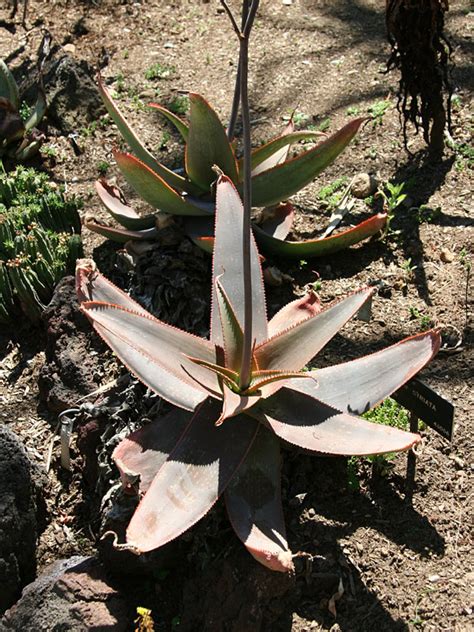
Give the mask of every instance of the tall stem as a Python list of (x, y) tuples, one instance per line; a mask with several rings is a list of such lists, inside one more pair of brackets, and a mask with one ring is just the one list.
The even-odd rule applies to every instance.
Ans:
[(252, 337), (252, 294), (251, 261), (250, 243), (251, 235), (251, 176), (250, 153), (251, 148), (249, 103), (248, 96), (248, 56), (249, 42), (248, 37), (242, 37), (240, 47), (240, 65), (241, 75), (240, 79), (241, 107), (243, 130), (243, 136), (244, 158), (243, 162), (244, 170), (243, 207), (244, 205), (243, 222), (242, 249), (244, 290), (244, 335), (242, 361), (240, 376), (240, 385), (243, 390), (249, 386), (251, 374)]
[[(239, 52), (239, 57), (234, 92), (232, 107), (227, 131), (227, 135), (230, 142), (233, 140), (235, 133), (235, 128), (237, 120), (241, 94), (241, 56)], [(243, 0), (241, 30), (243, 32), (249, 13), (249, 0)]]
[(242, 360), (240, 374), (240, 386), (243, 391), (250, 385), (253, 341), (252, 285), (251, 268), (251, 214), (252, 198), (250, 113), (248, 93), (249, 38), (260, 0), (252, 0), (252, 3), (247, 5), (242, 17), (243, 29), (240, 38), (240, 81), (241, 109), (243, 129), (243, 205), (244, 209), (243, 216), (242, 250), (243, 264), (244, 299), (244, 334)]

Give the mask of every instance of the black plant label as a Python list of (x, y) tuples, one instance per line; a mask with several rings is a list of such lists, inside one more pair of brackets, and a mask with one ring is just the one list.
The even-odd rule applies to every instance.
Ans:
[(415, 378), (408, 382), (394, 394), (392, 396), (398, 403), (411, 412), (446, 439), (451, 441), (453, 432), (454, 420), (454, 408), (453, 404), (438, 394), (419, 379)]

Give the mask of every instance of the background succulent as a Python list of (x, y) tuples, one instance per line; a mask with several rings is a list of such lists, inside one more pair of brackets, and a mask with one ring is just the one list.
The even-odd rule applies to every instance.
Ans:
[[(99, 79), (99, 88), (107, 110), (133, 153), (114, 152), (117, 164), (128, 183), (154, 209), (185, 217), (185, 226), (188, 234), (199, 246), (212, 251), (214, 223), (214, 201), (213, 188), (216, 178), (214, 164), (230, 178), (241, 195), (243, 190), (243, 163), (235, 155), (234, 146), (215, 111), (202, 96), (191, 92), (189, 123), (160, 105), (150, 105), (176, 127), (185, 143), (185, 163), (182, 173), (172, 172), (154, 158), (122, 115), (108, 90)], [(304, 149), (292, 158), (288, 157), (291, 146), (303, 140), (320, 140), (321, 132), (306, 130), (296, 131), (291, 120), (281, 135), (252, 151), (251, 159), (252, 181), (252, 206), (271, 209), (260, 224), (254, 225), (255, 235), (263, 254), (267, 253), (293, 257), (325, 255), (347, 247), (380, 231), (385, 226), (386, 214), (378, 214), (356, 226), (333, 236), (327, 231), (317, 238), (296, 242), (285, 241), (292, 227), (295, 210), (286, 200), (303, 188), (337, 158), (354, 137), (365, 119), (359, 118), (350, 121), (338, 131), (309, 149)], [(93, 220), (87, 221), (88, 228), (114, 240), (125, 242), (131, 239), (152, 239), (156, 234), (156, 213), (141, 217), (127, 203), (119, 189), (101, 179), (96, 186), (99, 197), (110, 213), (123, 228), (113, 228)]]
[(31, 321), (38, 321), (45, 306), (49, 301), (55, 285), (63, 275), (74, 269), (75, 259), (83, 253), (80, 235), (79, 201), (74, 198), (66, 198), (62, 192), (51, 185), (46, 175), (31, 168), (27, 169), (20, 166), (13, 172), (0, 174), (0, 325), (11, 325), (21, 312)]
[(31, 112), (27, 112), (24, 116), (18, 86), (12, 74), (4, 62), (0, 59), (0, 156), (7, 155), (18, 161), (26, 160), (38, 152), (43, 141), (43, 136), (36, 128), (45, 114), (47, 105), (44, 91), (40, 85), (37, 100)]

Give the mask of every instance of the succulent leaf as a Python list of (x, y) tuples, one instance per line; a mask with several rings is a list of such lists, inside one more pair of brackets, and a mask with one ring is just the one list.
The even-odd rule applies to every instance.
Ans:
[(192, 419), (193, 414), (180, 408), (173, 408), (170, 412), (132, 433), (122, 440), (113, 453), (113, 458), (120, 472), (123, 485), (126, 489), (139, 478), (139, 489), (141, 494), (146, 493), (158, 471), (165, 462), (183, 434)]
[(238, 320), (232, 305), (218, 277), (217, 276), (216, 281), (216, 294), (217, 298), (224, 345), (225, 358), (226, 366), (238, 372), (241, 369), (243, 345), (243, 333), (242, 326)]
[(268, 324), (268, 330), (270, 338), (290, 327), (298, 323), (307, 319), (307, 318), (320, 312), (322, 308), (319, 298), (313, 290), (306, 294), (306, 295), (291, 302), (286, 305), (275, 314)]
[(292, 571), (293, 567), (291, 552), (288, 547), (283, 512), (281, 502), (281, 462), (279, 442), (275, 435), (261, 425), (256, 437), (247, 455), (225, 491), (225, 499), (228, 515), (235, 532), (256, 560), (272, 570), (284, 572)]
[(168, 401), (189, 410), (194, 409), (210, 392), (219, 397), (220, 389), (215, 374), (189, 360), (187, 356), (195, 357), (211, 363), (216, 363), (214, 347), (207, 341), (165, 324), (149, 315), (132, 311), (112, 304), (86, 301), (81, 304), (82, 310), (92, 322), (95, 328), (123, 362), (138, 378)]
[(186, 201), (154, 171), (145, 164), (130, 154), (118, 152), (114, 152), (114, 156), (120, 169), (130, 186), (148, 203), (155, 208), (171, 214), (186, 215), (209, 215), (207, 211)]
[(380, 232), (386, 226), (387, 214), (380, 213), (371, 217), (354, 227), (329, 237), (299, 241), (286, 241), (274, 237), (266, 232), (267, 225), (254, 225), (254, 231), (256, 239), (263, 252), (269, 255), (284, 256), (289, 258), (300, 259), (306, 257), (312, 257), (325, 256), (347, 248)]
[(260, 395), (252, 394), (247, 394), (237, 393), (226, 385), (224, 381), (223, 386), (223, 406), (220, 416), (216, 422), (216, 426), (221, 425), (225, 420), (233, 417), (253, 407), (260, 399)]
[[(236, 317), (239, 323), (244, 323), (244, 304), (243, 263), (240, 245), (236, 246), (236, 236), (242, 234), (243, 226), (243, 206), (238, 194), (230, 179), (222, 175), (217, 183), (215, 243), (213, 265), (213, 289), (211, 319), (211, 340), (217, 345), (224, 347), (215, 282), (217, 277), (222, 275), (221, 282), (226, 294), (234, 308)], [(252, 336), (258, 343), (267, 339), (267, 323), (263, 280), (258, 252), (253, 238), (251, 238), (251, 259), (253, 326)]]
[(406, 450), (420, 441), (419, 435), (403, 431), (393, 427), (369, 422), (357, 416), (341, 412), (310, 395), (299, 392), (291, 388), (283, 388), (269, 398), (261, 399), (257, 410), (252, 408), (252, 414), (266, 424), (280, 437), (288, 442), (308, 450), (327, 454), (364, 456)]
[(268, 143), (258, 148), (252, 152), (252, 176), (255, 176), (281, 164), (286, 160), (290, 148), (292, 144), (305, 140), (316, 140), (321, 138), (322, 133), (315, 131), (298, 131), (296, 132), (290, 132), (274, 139)]
[(110, 185), (105, 179), (101, 179), (95, 182), (95, 187), (101, 201), (115, 220), (125, 228), (132, 231), (147, 229), (154, 227), (156, 223), (156, 214), (149, 215), (144, 217), (141, 216), (133, 209), (126, 204), (120, 191), (117, 187)]
[(314, 393), (320, 400), (333, 407), (356, 414), (361, 414), (374, 407), (388, 397), (410, 379), (428, 363), (438, 351), (440, 346), (440, 331), (432, 330), (405, 339), (380, 351), (349, 362), (320, 369), (311, 373), (318, 377), (318, 391), (314, 391), (312, 383), (303, 381), (290, 381), (288, 385), (290, 388), (310, 395)]
[(196, 187), (182, 177), (160, 164), (146, 148), (135, 132), (125, 119), (102, 81), (100, 76), (98, 76), (98, 88), (105, 106), (109, 114), (119, 130), (122, 136), (139, 160), (145, 164), (158, 175), (171, 187), (179, 191), (186, 191), (189, 193), (198, 193)]
[(125, 243), (131, 240), (138, 241), (154, 240), (158, 234), (158, 230), (155, 228), (151, 228), (143, 230), (138, 230), (134, 231), (120, 228), (113, 227), (100, 223), (93, 219), (88, 219), (84, 222), (84, 226), (90, 230), (107, 238), (119, 243)]
[(0, 58), (0, 96), (8, 100), (17, 111), (20, 106), (20, 99), (18, 86), (11, 72), (3, 60)]
[(357, 132), (365, 118), (359, 118), (351, 121), (337, 132), (310, 150), (303, 152), (296, 157), (276, 166), (271, 169), (259, 174), (252, 178), (252, 206), (270, 206), (287, 199), (308, 184), (324, 169), (334, 161), (341, 152), (345, 149)]
[(204, 98), (194, 93), (190, 93), (190, 123), (185, 156), (186, 171), (191, 181), (196, 183), (205, 191), (209, 191), (210, 186), (216, 179), (216, 174), (213, 168), (215, 164), (235, 183), (238, 179), (238, 169), (235, 157), (224, 128), (218, 116)]
[(154, 103), (150, 103), (148, 106), (160, 112), (164, 116), (173, 124), (182, 137), (185, 142), (187, 141), (189, 133), (189, 127), (182, 119), (172, 112), (164, 107), (158, 104)]
[(47, 105), (46, 96), (43, 89), (40, 87), (38, 94), (36, 102), (33, 111), (28, 119), (25, 123), (25, 130), (29, 131), (38, 126), (45, 114), (47, 109)]
[(246, 455), (253, 442), (259, 423), (243, 414), (216, 429), (215, 421), (219, 416), (220, 404), (211, 400), (206, 400), (198, 409), (185, 433), (158, 472), (136, 511), (127, 530), (127, 542), (140, 551), (149, 551), (161, 546), (181, 534), (206, 514), (223, 492)]
[(332, 303), (320, 311), (278, 333), (255, 348), (255, 357), (259, 367), (263, 369), (287, 370), (297, 371), (303, 368), (362, 306), (370, 297), (373, 293), (373, 288), (365, 288), (351, 294), (343, 299)]

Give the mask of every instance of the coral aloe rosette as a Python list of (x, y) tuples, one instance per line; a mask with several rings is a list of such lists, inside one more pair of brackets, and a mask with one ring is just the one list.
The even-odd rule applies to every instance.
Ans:
[(113, 453), (125, 486), (139, 475), (142, 498), (127, 530), (127, 543), (143, 553), (161, 546), (183, 533), (205, 515), (222, 494), (235, 532), (256, 559), (272, 570), (285, 571), (292, 569), (292, 556), (286, 538), (280, 491), (280, 440), (309, 451), (331, 455), (365, 455), (406, 450), (418, 442), (420, 436), (391, 427), (371, 423), (358, 416), (390, 395), (424, 366), (439, 349), (439, 332), (427, 331), (357, 360), (317, 370), (301, 370), (365, 303), (374, 291), (366, 287), (323, 308), (312, 293), (285, 306), (268, 322), (258, 250), (252, 238), (251, 249), (252, 353), (246, 383), (242, 379), (245, 292), (242, 257), (238, 238), (243, 229), (243, 206), (230, 179), (222, 175), (218, 181), (213, 271), (211, 329), (210, 340), (200, 338), (160, 322), (98, 273), (92, 261), (82, 260), (77, 268), (77, 290), (82, 309), (104, 340), (139, 379), (176, 407), (171, 412), (127, 437)]

